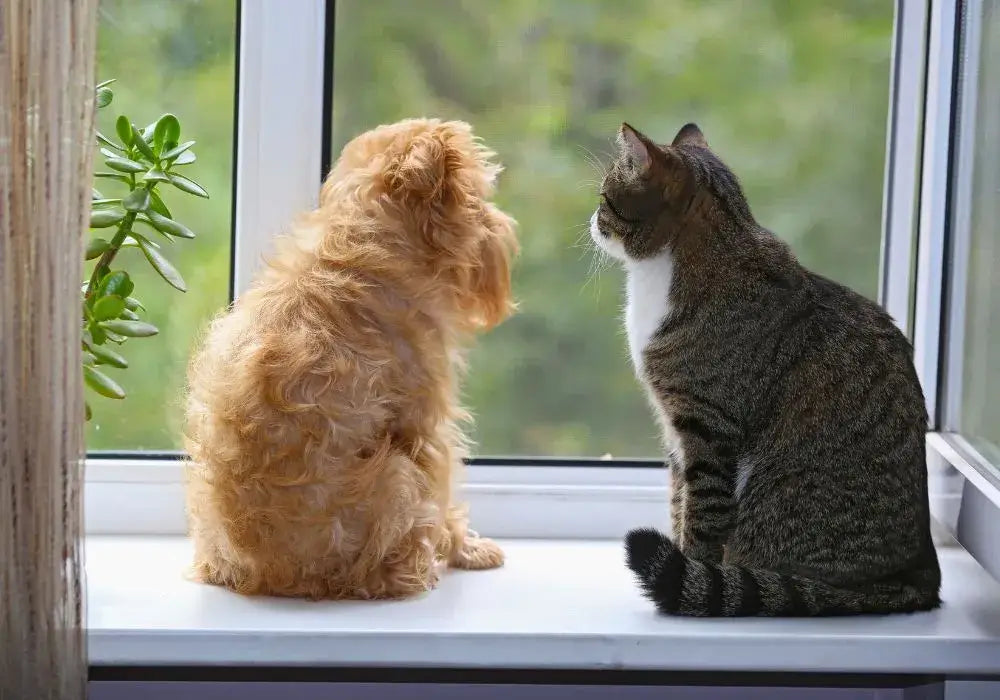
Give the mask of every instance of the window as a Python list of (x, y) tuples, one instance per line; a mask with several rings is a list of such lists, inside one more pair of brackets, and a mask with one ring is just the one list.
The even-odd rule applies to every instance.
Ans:
[[(209, 203), (191, 200), (183, 216), (200, 237), (173, 250), (192, 291), (182, 296), (148, 276), (150, 314), (164, 331), (155, 343), (135, 343), (123, 382), (132, 395), (122, 403), (104, 402), (87, 439), (92, 450), (168, 450), (180, 448), (180, 395), (189, 348), (199, 328), (227, 302), (230, 277), (237, 292), (245, 287), (273, 237), (296, 212), (315, 205), (321, 161), (335, 156), (350, 137), (379, 123), (420, 114), (468, 120), (507, 165), (497, 200), (521, 222), (523, 252), (514, 276), (523, 311), (481, 341), (473, 356), (465, 398), (477, 414), (478, 455), (497, 456), (468, 469), (464, 493), (478, 529), (497, 537), (617, 537), (629, 527), (667, 522), (668, 473), (629, 467), (655, 465), (661, 451), (656, 429), (630, 366), (620, 325), (621, 279), (615, 267), (594, 272), (585, 232), (599, 176), (590, 159), (608, 160), (622, 118), (665, 141), (687, 120), (699, 121), (713, 145), (741, 176), (759, 221), (787, 239), (806, 265), (884, 303), (911, 338), (931, 417), (930, 456), (946, 478), (930, 480), (931, 507), (983, 563), (992, 557), (949, 519), (956, 507), (994, 532), (1000, 516), (953, 489), (954, 466), (978, 494), (1000, 507), (1000, 419), (994, 396), (1000, 395), (1000, 291), (991, 276), (1000, 261), (997, 209), (1000, 96), (1000, 0), (781, 2), (638, 0), (628, 10), (600, 0), (490, 3), (467, 0), (300, 0), (179, 0), (175, 2), (101, 0), (99, 78), (118, 77), (115, 108), (141, 118), (191, 105), (181, 122), (200, 141), (197, 177), (214, 195)], [(88, 532), (184, 533), (182, 472), (176, 462), (92, 458), (88, 463)], [(604, 469), (530, 457), (602, 457), (614, 457)], [(232, 178), (234, 131), (238, 164)]]
[[(166, 112), (177, 113), (185, 135), (197, 139), (198, 161), (190, 166), (192, 175), (209, 191), (211, 200), (178, 197), (168, 200), (175, 216), (197, 234), (196, 240), (180, 242), (169, 251), (171, 259), (187, 281), (188, 293), (182, 294), (166, 286), (135, 249), (120, 252), (131, 275), (133, 269), (137, 292), (147, 308), (147, 318), (160, 328), (160, 336), (152, 340), (137, 340), (126, 345), (130, 368), (118, 378), (129, 395), (124, 401), (92, 400), (94, 414), (85, 439), (90, 450), (168, 450), (180, 448), (182, 408), (181, 396), (189, 350), (202, 325), (229, 301), (230, 275), (235, 73), (236, 0), (181, 0), (165, 3), (154, 0), (100, 0), (97, 69), (98, 81), (116, 78), (114, 103), (101, 112), (100, 130), (113, 135), (115, 118), (124, 112), (141, 127)], [(94, 164), (99, 171), (103, 159), (98, 157)]]
[(984, 0), (968, 4), (963, 41), (964, 62), (961, 67), (960, 106), (953, 212), (954, 270), (951, 332), (954, 336), (952, 343), (952, 414), (948, 416), (948, 427), (960, 432), (982, 456), (995, 465), (1000, 465), (1000, 296), (1000, 107), (1000, 0)]
[(523, 250), (514, 281), (522, 312), (481, 341), (472, 357), (465, 395), (475, 414), (479, 454), (641, 457), (661, 454), (657, 430), (628, 360), (620, 327), (621, 279), (618, 269), (594, 270), (586, 232), (600, 175), (591, 161), (608, 161), (617, 127), (624, 118), (660, 140), (669, 140), (685, 121), (698, 120), (710, 142), (740, 175), (759, 221), (789, 241), (805, 265), (875, 298), (878, 284), (883, 170), (894, 8), (892, 2), (718, 2), (649, 0), (622, 6), (601, 0), (560, 0), (546, 3), (385, 0), (336, 1), (332, 113), (334, 157), (349, 138), (380, 123), (421, 115), (467, 119), (507, 166), (497, 201), (519, 220)]

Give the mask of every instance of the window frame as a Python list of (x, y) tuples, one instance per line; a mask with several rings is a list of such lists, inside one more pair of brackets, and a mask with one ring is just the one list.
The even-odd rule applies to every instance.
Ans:
[[(896, 0), (887, 138), (879, 299), (914, 344), (915, 362), (926, 393), (931, 426), (928, 437), (932, 511), (960, 541), (975, 539), (965, 522), (987, 520), (1000, 530), (1000, 483), (983, 459), (953, 429), (961, 366), (962, 326), (953, 321), (965, 302), (949, 289), (964, 289), (964, 268), (954, 263), (968, 244), (968, 232), (948, 214), (968, 189), (968, 173), (962, 174), (962, 125), (955, 125), (959, 71), (968, 71), (970, 46), (957, 38), (980, 0)], [(234, 195), (233, 293), (245, 289), (276, 232), (298, 212), (317, 205), (318, 177), (329, 168), (331, 85), (325, 74), (332, 62), (335, 0), (304, 0), (284, 4), (261, 0), (238, 1), (238, 103)], [(669, 517), (669, 480), (660, 460), (608, 460), (494, 457), (470, 460), (463, 489), (476, 529), (498, 537), (614, 538), (636, 525), (666, 525)], [(86, 462), (87, 533), (93, 534), (184, 534), (185, 525), (181, 453), (120, 453), (93, 454)], [(998, 576), (1000, 558), (983, 563)], [(970, 489), (987, 498), (969, 498)]]
[(937, 396), (934, 430), (928, 437), (928, 467), (953, 473), (958, 505), (947, 527), (994, 577), (1000, 579), (1000, 552), (995, 535), (1000, 528), (1000, 465), (991, 462), (962, 434), (960, 421), (965, 337), (965, 310), (968, 276), (968, 260), (971, 248), (971, 201), (974, 170), (974, 147), (981, 33), (979, 24), (983, 0), (957, 0), (946, 4), (954, 23), (953, 82), (949, 105), (952, 116), (946, 190), (949, 201), (948, 212), (940, 228), (930, 231), (941, 241), (944, 252), (938, 273), (943, 281), (937, 310), (931, 305), (925, 313), (936, 313), (941, 322), (940, 332), (936, 339), (938, 356), (936, 379)]

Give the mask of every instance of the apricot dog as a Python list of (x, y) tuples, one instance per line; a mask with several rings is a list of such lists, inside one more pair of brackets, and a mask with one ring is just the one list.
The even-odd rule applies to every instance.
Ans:
[(348, 143), (321, 190), (319, 208), (303, 216), (281, 240), (252, 287), (213, 322), (190, 364), (186, 438), (190, 532), (195, 544), (195, 577), (242, 593), (321, 598), (387, 598), (404, 596), (435, 587), (441, 564), (481, 570), (502, 565), (503, 554), (496, 544), (469, 531), (464, 509), (456, 503), (456, 481), (467, 449), (459, 425), (466, 417), (456, 395), (466, 345), (475, 331), (494, 327), (512, 311), (509, 264), (517, 248), (513, 220), (488, 201), (500, 168), (464, 122), (408, 120), (371, 130)]

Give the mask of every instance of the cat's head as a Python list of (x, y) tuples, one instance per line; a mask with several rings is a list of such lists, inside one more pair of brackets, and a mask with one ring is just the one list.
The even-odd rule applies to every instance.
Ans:
[(677, 244), (683, 236), (694, 237), (731, 224), (741, 228), (752, 222), (749, 207), (736, 177), (709, 148), (707, 141), (697, 125), (690, 123), (681, 128), (670, 145), (659, 145), (624, 122), (618, 136), (619, 152), (601, 184), (600, 202), (590, 221), (590, 232), (596, 244), (613, 257), (624, 261), (648, 259)]

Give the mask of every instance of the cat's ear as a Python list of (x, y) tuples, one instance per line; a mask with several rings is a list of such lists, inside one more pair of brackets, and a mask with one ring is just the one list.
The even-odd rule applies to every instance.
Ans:
[(672, 146), (693, 146), (703, 148), (708, 148), (708, 144), (703, 133), (695, 123), (687, 123), (679, 131), (672, 142)]
[(647, 173), (652, 163), (653, 155), (652, 151), (655, 147), (650, 140), (628, 124), (623, 122), (618, 135), (618, 142), (622, 153), (637, 173), (641, 175)]

